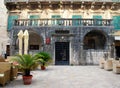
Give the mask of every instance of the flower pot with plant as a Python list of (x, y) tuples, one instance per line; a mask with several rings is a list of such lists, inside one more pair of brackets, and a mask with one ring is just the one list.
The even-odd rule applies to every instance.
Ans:
[(25, 55), (17, 55), (17, 57), (12, 59), (12, 60), (17, 62), (19, 64), (17, 65), (18, 67), (19, 68), (23, 70), (23, 80), (25, 85), (27, 85), (31, 84), (32, 78), (33, 77), (30, 73), (31, 71), (34, 67), (35, 66), (42, 60), (39, 55), (39, 59), (36, 55), (31, 55), (27, 54)]
[(52, 59), (49, 53), (45, 52), (41, 52), (37, 54), (39, 55), (38, 56), (43, 60), (40, 60), (41, 70), (45, 70), (46, 69), (46, 65), (47, 67), (52, 61)]

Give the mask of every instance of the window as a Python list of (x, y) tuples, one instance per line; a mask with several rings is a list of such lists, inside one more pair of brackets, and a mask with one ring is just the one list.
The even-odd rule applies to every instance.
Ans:
[(115, 29), (118, 30), (120, 29), (120, 16), (113, 16), (113, 24)]
[(52, 15), (53, 20), (52, 21), (52, 25), (61, 25), (62, 23), (63, 22), (57, 19), (61, 18), (61, 16), (59, 15)]
[(8, 18), (8, 28), (6, 29), (10, 30), (13, 26), (14, 24), (14, 20), (17, 19), (18, 19), (18, 15), (9, 15)]
[(30, 20), (31, 18), (30, 23), (30, 25), (35, 26), (39, 25), (38, 24), (38, 20), (36, 20), (40, 18), (39, 15), (30, 15)]
[(39, 45), (30, 45), (30, 50), (39, 50)]
[(81, 19), (82, 18), (81, 15), (73, 15), (72, 17), (73, 21), (72, 19), (72, 25), (75, 26), (81, 25), (81, 21), (76, 19)]
[(94, 15), (93, 17), (94, 21), (94, 26), (101, 26), (102, 24), (102, 16), (98, 15)]

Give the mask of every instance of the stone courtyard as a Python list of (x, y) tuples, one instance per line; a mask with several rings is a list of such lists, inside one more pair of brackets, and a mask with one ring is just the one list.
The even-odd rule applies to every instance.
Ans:
[(100, 69), (99, 66), (49, 66), (46, 71), (42, 71), (39, 69), (35, 70), (37, 71), (32, 71), (31, 73), (33, 76), (32, 84), (30, 85), (24, 85), (22, 80), (22, 76), (20, 74), (17, 79), (5, 85), (5, 88), (120, 88), (120, 75), (118, 74), (116, 74), (111, 71), (107, 71), (103, 69)]

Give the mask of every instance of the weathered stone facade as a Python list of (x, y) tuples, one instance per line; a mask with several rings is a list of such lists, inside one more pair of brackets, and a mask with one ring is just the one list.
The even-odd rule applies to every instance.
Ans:
[[(40, 50), (29, 51), (30, 54), (34, 54), (34, 53), (42, 51), (42, 50), (51, 53), (51, 54), (55, 61), (55, 42), (69, 42), (70, 46), (69, 45), (70, 50), (69, 48), (70, 57), (69, 60), (70, 58), (70, 63), (68, 64), (77, 64), (75, 65), (82, 64), (82, 65), (89, 64), (98, 64), (99, 59), (104, 56), (105, 51), (110, 53), (110, 48), (113, 41), (110, 39), (112, 39), (110, 35), (109, 35), (113, 29), (111, 25), (111, 27), (92, 27), (88, 26), (90, 27), (84, 26), (86, 27), (65, 27), (67, 28), (59, 27), (15, 27), (13, 28), (13, 32), (14, 34), (12, 35), (16, 36), (14, 39), (12, 36), (12, 42), (13, 46), (11, 46), (12, 52), (11, 54), (14, 55), (18, 53), (18, 47), (16, 50), (14, 46), (16, 42), (17, 33), (18, 35), (19, 30), (23, 29), (23, 30), (27, 29), (30, 33), (30, 31), (37, 33), (40, 37), (42, 41), (41, 44), (42, 42), (41, 46), (42, 45), (40, 49)], [(87, 50), (83, 49), (83, 44), (84, 44), (83, 42), (85, 35), (91, 31), (93, 30), (96, 30), (102, 33), (102, 31), (105, 35), (104, 36), (106, 37), (106, 41), (105, 48), (101, 50), (95, 50), (91, 49)], [(53, 36), (53, 35), (55, 32), (55, 30), (61, 30), (59, 29), (64, 30), (69, 30), (70, 32), (70, 34), (74, 35), (72, 36)], [(48, 36), (51, 40), (50, 44), (46, 44), (46, 39)], [(61, 38), (64, 37), (64, 39)], [(33, 41), (35, 39), (34, 37)], [(95, 55), (96, 53), (96, 57)], [(55, 62), (54, 63), (55, 65)]]
[[(120, 5), (120, 3), (117, 3), (115, 8), (114, 9), (109, 6), (113, 5), (115, 5), (111, 2), (106, 2), (108, 5), (108, 7), (103, 8), (104, 4), (105, 6), (106, 4), (102, 2), (100, 2), (100, 6), (98, 6), (91, 2), (84, 2), (84, 3), (80, 1), (80, 7), (75, 7), (76, 3), (75, 2), (71, 2), (67, 3), (66, 5), (63, 1), (63, 3), (60, 2), (60, 6), (63, 5), (63, 7), (57, 8), (58, 9), (53, 8), (54, 6), (52, 2), (47, 2), (48, 6), (49, 7), (44, 7), (46, 3), (40, 2), (36, 2), (36, 6), (39, 6), (33, 8), (32, 6), (32, 2), (24, 3), (23, 7), (20, 7), (21, 3), (17, 2), (16, 4), (9, 2), (13, 4), (13, 7), (8, 5), (10, 4), (9, 3), (5, 4), (8, 9), (8, 15), (18, 15), (19, 19), (15, 21), (14, 25), (10, 30), (11, 46), (10, 48), (11, 50), (10, 54), (13, 55), (18, 54), (18, 42), (17, 35), (20, 30), (28, 30), (30, 34), (29, 37), (30, 35), (29, 45), (39, 45), (39, 49), (37, 50), (33, 50), (29, 49), (29, 53), (32, 54), (37, 53), (35, 52), (45, 51), (49, 52), (52, 56), (54, 63), (52, 64), (56, 64), (56, 59), (57, 61), (56, 54), (56, 48), (58, 49), (56, 46), (56, 42), (60, 43), (61, 42), (68, 42), (68, 46), (66, 46), (62, 45), (58, 47), (69, 47), (68, 54), (68, 62), (67, 64), (81, 65), (92, 64), (98, 64), (99, 59), (103, 57), (105, 53), (108, 53), (110, 58), (111, 54), (111, 50), (112, 52), (111, 46), (113, 42), (113, 38), (111, 34), (114, 30), (114, 28), (112, 24), (112, 17), (120, 15), (120, 8), (116, 7)], [(80, 22), (79, 25), (73, 25), (72, 22), (74, 22), (71, 17), (74, 15), (78, 15), (82, 16), (83, 21), (82, 22), (80, 18), (76, 19)], [(106, 20), (104, 21), (101, 20), (97, 23), (100, 23), (100, 25), (95, 25), (94, 23), (93, 16), (95, 15), (99, 15), (103, 17), (101, 18)], [(29, 18), (32, 15), (37, 15), (41, 17), (37, 21), (37, 25), (30, 25), (30, 23), (34, 24), (36, 21)], [(94, 45), (87, 43), (88, 45), (86, 50), (86, 43), (84, 42), (89, 42), (89, 40), (94, 42), (98, 44), (98, 45)], [(63, 22), (63, 23), (59, 25), (52, 25), (51, 21), (58, 22), (58, 21)], [(51, 15), (52, 17), (54, 15), (60, 15), (61, 19), (51, 19)], [(56, 34), (56, 30), (63, 31), (68, 31), (68, 33), (67, 34), (57, 33)], [(50, 37), (50, 43), (46, 45), (46, 39)], [(98, 34), (99, 36), (103, 36), (104, 40), (103, 42), (101, 38), (101, 41), (97, 35)], [(97, 9), (90, 6), (92, 6), (92, 5), (97, 7)], [(83, 8), (82, 5), (86, 6), (86, 8)], [(101, 42), (104, 44), (100, 45), (99, 45), (100, 42)], [(94, 2), (99, 5), (99, 2)], [(51, 10), (51, 6), (52, 4), (52, 9)], [(89, 6), (87, 8), (86, 4), (87, 5)], [(84, 20), (84, 19), (88, 19), (89, 20)], [(56, 2), (56, 6), (58, 2)], [(93, 48), (89, 48), (89, 46), (91, 47)], [(69, 4), (70, 3), (70, 6), (68, 6)], [(64, 55), (63, 53), (60, 54)], [(65, 61), (64, 58), (63, 61)], [(14, 9), (12, 8), (15, 7)], [(90, 40), (89, 38), (90, 35)]]

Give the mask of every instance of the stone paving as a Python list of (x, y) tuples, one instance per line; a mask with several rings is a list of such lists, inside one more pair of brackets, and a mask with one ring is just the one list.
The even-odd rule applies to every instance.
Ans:
[(42, 71), (39, 69), (35, 71), (32, 71), (31, 74), (33, 74), (33, 78), (32, 83), (31, 85), (23, 85), (22, 77), (21, 75), (15, 80), (6, 85), (5, 88), (120, 88), (120, 75), (118, 74), (116, 74), (111, 71), (106, 71), (103, 69), (101, 69), (97, 66), (49, 66), (46, 71)]

